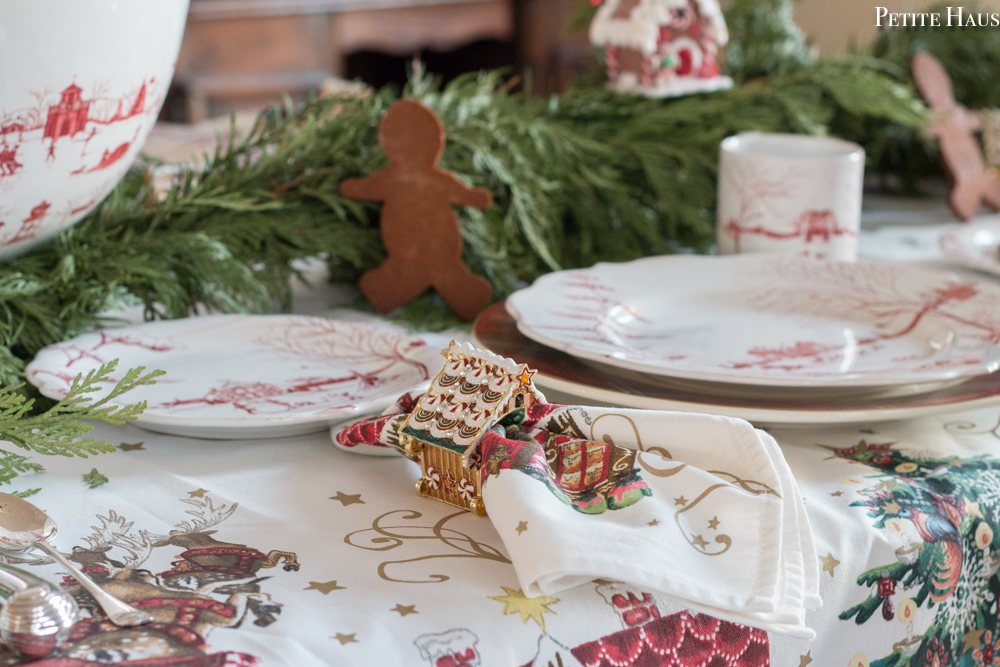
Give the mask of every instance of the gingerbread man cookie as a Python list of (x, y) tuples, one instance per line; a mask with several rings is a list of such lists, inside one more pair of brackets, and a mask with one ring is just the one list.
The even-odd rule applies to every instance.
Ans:
[(939, 118), (926, 132), (937, 139), (944, 163), (952, 182), (952, 189), (949, 200), (951, 208), (960, 219), (967, 220), (975, 215), (984, 200), (994, 210), (1000, 209), (1000, 181), (987, 170), (980, 146), (973, 133), (979, 128), (979, 117), (955, 101), (951, 80), (946, 70), (934, 56), (924, 51), (914, 56), (912, 64), (913, 76), (924, 99)]
[(470, 320), (489, 304), (493, 291), (491, 283), (471, 271), (462, 261), (463, 240), (453, 206), (460, 205), (485, 209), (493, 203), (489, 190), (467, 186), (455, 175), (437, 166), (445, 148), (445, 134), (442, 122), (433, 110), (415, 100), (401, 100), (390, 106), (379, 126), (379, 143), (392, 164), (365, 178), (343, 180), (339, 191), (345, 197), (384, 202), (381, 214), (381, 236), (389, 256), (381, 266), (365, 273), (358, 282), (361, 290), (379, 312), (386, 313), (422, 294), (429, 287), (434, 287), (450, 307), (463, 319)]

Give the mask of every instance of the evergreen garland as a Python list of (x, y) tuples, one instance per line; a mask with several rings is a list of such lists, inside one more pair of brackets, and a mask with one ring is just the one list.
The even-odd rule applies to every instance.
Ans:
[[(550, 271), (685, 249), (704, 251), (713, 241), (718, 143), (726, 136), (746, 129), (822, 134), (846, 119), (874, 118), (908, 127), (920, 126), (924, 111), (909, 89), (864, 58), (821, 60), (793, 72), (756, 79), (729, 91), (665, 102), (618, 95), (599, 88), (573, 89), (561, 97), (539, 98), (509, 91), (499, 72), (469, 75), (442, 88), (430, 77), (416, 74), (403, 94), (423, 100), (441, 114), (449, 137), (442, 165), (474, 185), (490, 188), (497, 203), (487, 211), (460, 210), (467, 264), (493, 281), (499, 298)], [(149, 319), (184, 317), (200, 306), (224, 312), (263, 312), (290, 305), (291, 260), (319, 255), (327, 259), (335, 280), (351, 282), (385, 257), (378, 230), (378, 206), (339, 197), (338, 186), (343, 177), (367, 175), (385, 163), (377, 142), (378, 119), (399, 94), (387, 89), (371, 95), (315, 99), (300, 109), (274, 109), (262, 115), (247, 136), (221, 145), (203, 168), (184, 171), (166, 195), (159, 195), (147, 170), (134, 169), (92, 214), (48, 244), (0, 266), (0, 382), (18, 383), (24, 365), (42, 347), (104, 324), (102, 312), (141, 303)]]

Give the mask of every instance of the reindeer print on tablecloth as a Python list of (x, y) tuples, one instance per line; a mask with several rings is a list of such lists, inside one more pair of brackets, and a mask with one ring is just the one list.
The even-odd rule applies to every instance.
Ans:
[[(261, 590), (261, 584), (272, 577), (259, 574), (259, 570), (294, 571), (300, 567), (295, 553), (273, 550), (267, 553), (246, 545), (220, 541), (215, 528), (235, 513), (238, 504), (217, 504), (210, 496), (180, 500), (191, 507), (185, 512), (193, 518), (178, 523), (166, 535), (135, 528), (135, 524), (113, 510), (99, 518), (83, 546), (75, 546), (68, 556), (105, 591), (154, 616), (154, 623), (134, 628), (119, 628), (108, 621), (88, 592), (71, 576), (63, 576), (62, 585), (77, 601), (84, 615), (75, 625), (68, 642), (55, 656), (34, 664), (44, 667), (114, 663), (126, 665), (159, 665), (169, 657), (171, 667), (248, 667), (259, 662), (255, 656), (239, 653), (206, 653), (208, 636), (215, 628), (239, 628), (247, 620), (262, 628), (277, 621), (283, 606)], [(181, 547), (167, 570), (157, 572), (147, 566), (155, 551), (164, 547)], [(47, 558), (8, 557), (9, 561), (32, 565), (50, 563)]]

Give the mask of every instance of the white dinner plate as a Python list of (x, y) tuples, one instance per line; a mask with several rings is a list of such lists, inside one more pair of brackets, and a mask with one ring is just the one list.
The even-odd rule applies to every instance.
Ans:
[(640, 372), (710, 382), (788, 387), (881, 387), (941, 383), (991, 373), (1000, 367), (1000, 287), (960, 278), (954, 274), (893, 265), (825, 262), (787, 256), (750, 254), (721, 257), (677, 256), (653, 257), (622, 264), (598, 264), (590, 269), (552, 272), (509, 298), (506, 306), (525, 336), (578, 357)]
[(634, 408), (688, 412), (743, 418), (759, 425), (809, 425), (847, 423), (868, 423), (912, 418), (1000, 405), (1000, 375), (982, 375), (963, 382), (942, 385), (939, 389), (918, 394), (888, 395), (873, 395), (863, 392), (838, 396), (817, 396), (811, 391), (799, 391), (797, 395), (778, 396), (747, 391), (742, 394), (721, 392), (709, 383), (664, 383), (660, 377), (581, 360), (527, 338), (519, 332), (513, 319), (499, 303), (486, 310), (474, 324), (475, 344), (537, 370), (535, 381), (545, 392), (550, 401), (584, 405), (603, 404)]
[(942, 233), (940, 240), (941, 250), (946, 257), (967, 267), (987, 272), (996, 275), (1000, 275), (1000, 218), (992, 218), (975, 222), (955, 224)]
[(115, 381), (133, 366), (164, 370), (167, 374), (154, 385), (139, 387), (115, 400), (121, 405), (147, 400), (148, 407), (134, 424), (149, 430), (198, 438), (243, 439), (287, 436), (321, 431), (338, 422), (384, 409), (402, 394), (427, 385), (443, 364), (441, 336), (412, 337), (390, 327), (301, 316), (214, 315), (102, 330), (42, 349), (26, 369), (27, 379), (49, 398), (62, 399), (76, 376), (119, 358)]

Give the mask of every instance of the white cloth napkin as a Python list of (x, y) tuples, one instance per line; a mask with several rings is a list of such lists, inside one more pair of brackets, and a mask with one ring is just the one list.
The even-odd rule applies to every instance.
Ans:
[[(599, 579), (625, 582), (672, 598), (694, 610), (726, 620), (803, 638), (816, 636), (805, 624), (805, 610), (819, 607), (819, 563), (800, 493), (775, 439), (742, 420), (682, 413), (542, 404), (509, 416), (481, 439), (483, 497), (489, 517), (504, 543), (526, 596), (551, 595)], [(348, 427), (333, 437), (339, 447), (353, 451), (383, 452), (394, 444), (402, 416), (377, 418)]]

